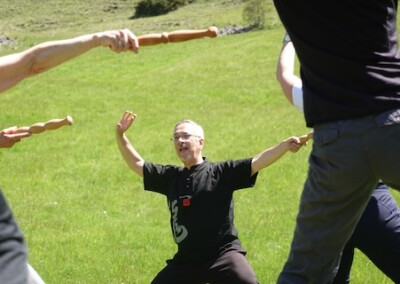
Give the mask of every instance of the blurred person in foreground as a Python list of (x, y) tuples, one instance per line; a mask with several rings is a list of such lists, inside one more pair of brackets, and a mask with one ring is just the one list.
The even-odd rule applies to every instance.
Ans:
[[(350, 271), (352, 266), (355, 248), (359, 249), (388, 277), (395, 283), (400, 283), (400, 209), (395, 200), (391, 195), (387, 186), (379, 181), (350, 239), (347, 243), (342, 253), (338, 272), (333, 281), (333, 284), (350, 283)], [(303, 99), (302, 82), (300, 78), (295, 75), (295, 49), (290, 39), (289, 35), (285, 35), (276, 70), (276, 75), (284, 94), (291, 104), (301, 111), (303, 111)]]
[[(24, 51), (0, 57), (0, 92), (3, 92), (11, 88), (26, 78), (42, 73), (52, 68), (78, 56), (94, 48), (102, 46), (108, 47), (113, 51), (118, 53), (128, 51), (138, 52), (138, 41), (135, 35), (130, 31), (126, 29), (122, 30), (108, 31), (84, 35), (69, 39), (45, 42), (32, 47)], [(27, 249), (23, 235), (1, 190), (0, 191), (0, 283), (9, 284), (44, 283), (40, 276), (35, 271), (27, 262)], [(0, 131), (0, 148), (9, 148), (14, 146), (14, 144), (30, 136), (32, 133), (26, 132), (16, 133), (17, 126), (12, 126), (4, 129)]]
[(301, 198), (289, 256), (278, 278), (278, 283), (329, 283), (337, 272), (341, 253), (354, 230), (367, 204), (374, 189), (380, 180), (392, 188), (400, 190), (400, 54), (398, 50), (397, 13), (398, 2), (394, 0), (370, 0), (366, 1), (346, 0), (335, 1), (327, 0), (274, 0), (274, 4), (282, 22), (294, 45), (300, 64), (300, 76), (303, 84), (304, 114), (307, 126), (313, 128), (313, 144), (309, 160), (309, 169)]

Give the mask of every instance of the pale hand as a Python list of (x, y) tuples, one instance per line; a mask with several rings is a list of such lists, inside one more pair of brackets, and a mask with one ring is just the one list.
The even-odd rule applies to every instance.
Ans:
[(127, 131), (135, 119), (137, 115), (130, 111), (125, 111), (121, 120), (117, 123), (116, 128), (117, 133), (122, 134)]
[(22, 138), (25, 138), (31, 136), (31, 133), (26, 131), (24, 132), (16, 132), (17, 128), (18, 127), (14, 126), (0, 131), (0, 148), (12, 148), (15, 143), (20, 142)]
[(288, 149), (290, 152), (294, 152), (294, 153), (298, 151), (303, 145), (298, 137), (292, 136), (294, 137), (290, 137), (287, 141), (288, 145)]
[(137, 37), (128, 29), (122, 29), (124, 30), (108, 31), (95, 34), (100, 39), (102, 46), (108, 46), (112, 50), (118, 53), (126, 51), (132, 51), (136, 53), (138, 52), (139, 45)]

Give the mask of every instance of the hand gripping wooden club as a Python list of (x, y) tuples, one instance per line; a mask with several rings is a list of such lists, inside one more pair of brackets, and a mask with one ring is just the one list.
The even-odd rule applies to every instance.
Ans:
[(301, 144), (307, 143), (309, 140), (313, 138), (313, 131), (312, 131), (307, 134), (300, 136), (299, 139)]
[(73, 119), (70, 115), (66, 117), (61, 119), (53, 119), (43, 123), (42, 122), (36, 123), (30, 126), (21, 127), (16, 130), (16, 133), (26, 132), (30, 132), (33, 134), (38, 134), (43, 132), (47, 130), (54, 130), (66, 125), (72, 125), (73, 123)]
[(208, 29), (198, 30), (179, 30), (167, 33), (168, 32), (149, 34), (138, 36), (139, 46), (146, 46), (155, 45), (163, 43), (174, 42), (179, 42), (208, 37), (212, 38), (217, 37), (218, 33), (218, 29), (215, 27), (209, 27)]

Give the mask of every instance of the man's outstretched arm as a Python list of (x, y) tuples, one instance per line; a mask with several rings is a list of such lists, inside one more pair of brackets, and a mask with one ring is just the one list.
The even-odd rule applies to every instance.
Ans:
[(46, 71), (69, 60), (78, 56), (96, 47), (103, 46), (108, 47), (115, 52), (132, 51), (136, 53), (138, 50), (138, 41), (135, 35), (130, 31), (126, 29), (124, 30), (108, 31), (90, 34), (82, 35), (74, 38), (54, 41), (45, 42), (32, 47), (26, 50), (21, 52), (0, 57), (0, 93), (14, 86), (27, 77), (41, 73)]

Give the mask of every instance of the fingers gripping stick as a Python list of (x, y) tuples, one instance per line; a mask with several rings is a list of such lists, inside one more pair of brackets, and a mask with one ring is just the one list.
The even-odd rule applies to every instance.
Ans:
[(66, 125), (72, 125), (73, 123), (73, 118), (70, 116), (68, 116), (62, 119), (53, 119), (43, 123), (39, 122), (34, 124), (29, 127), (28, 126), (24, 127), (21, 127), (16, 130), (17, 133), (24, 132), (30, 132), (33, 134), (38, 134), (43, 132), (47, 130), (54, 130)]
[(312, 131), (307, 134), (303, 135), (299, 137), (301, 145), (302, 144), (307, 143), (309, 140), (313, 138), (313, 133)]
[(218, 33), (218, 29), (215, 27), (211, 27), (203, 30), (180, 30), (167, 33), (167, 32), (151, 34), (143, 35), (138, 37), (139, 45), (142, 46), (147, 46), (171, 42), (179, 42), (208, 37), (212, 38), (217, 37)]

